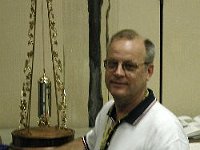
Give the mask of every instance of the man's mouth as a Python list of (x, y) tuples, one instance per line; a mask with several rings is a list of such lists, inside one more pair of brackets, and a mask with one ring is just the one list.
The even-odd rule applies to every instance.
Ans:
[(127, 83), (125, 82), (119, 81), (115, 81), (111, 80), (110, 82), (112, 85), (123, 86), (123, 85), (127, 85)]

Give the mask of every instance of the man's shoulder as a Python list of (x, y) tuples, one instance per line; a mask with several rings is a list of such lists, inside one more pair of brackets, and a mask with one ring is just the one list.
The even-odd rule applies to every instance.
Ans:
[(164, 105), (157, 101), (153, 107), (152, 111), (158, 115), (165, 115), (169, 116), (173, 118), (176, 117), (174, 113), (165, 106)]
[(108, 115), (109, 110), (111, 109), (114, 104), (114, 100), (110, 100), (106, 102), (105, 102), (103, 106), (98, 114), (98, 119), (100, 116), (100, 118), (104, 117), (103, 118)]
[(160, 125), (164, 125), (165, 127), (169, 126), (171, 128), (172, 126), (176, 127), (180, 127), (180, 122), (178, 120), (177, 116), (171, 111), (169, 109), (158, 102), (156, 102), (154, 106), (151, 109), (149, 113), (151, 120), (156, 120), (153, 122)]
[(105, 103), (102, 108), (103, 111), (108, 111), (114, 104), (114, 100), (112, 99), (106, 102)]
[[(158, 102), (156, 102), (154, 106), (150, 109), (146, 122), (147, 120), (150, 124), (149, 127), (153, 133), (158, 135), (158, 138), (160, 135), (164, 135), (165, 137), (165, 139), (169, 139), (172, 141), (176, 141), (177, 139), (181, 140), (180, 139), (186, 143), (188, 142), (187, 139), (187, 138), (183, 130), (182, 126), (179, 121), (176, 115), (166, 107), (161, 104)], [(153, 135), (155, 136), (157, 135)]]

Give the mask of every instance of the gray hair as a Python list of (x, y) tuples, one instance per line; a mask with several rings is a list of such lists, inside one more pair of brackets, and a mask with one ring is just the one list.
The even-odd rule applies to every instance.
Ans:
[[(108, 43), (107, 50), (109, 49), (111, 44), (112, 44), (112, 42), (116, 40), (123, 39), (132, 40), (136, 38), (141, 37), (137, 32), (131, 29), (126, 29), (122, 30), (118, 32), (112, 36), (110, 42)], [(153, 43), (153, 42), (148, 39), (146, 39), (145, 38), (144, 43), (146, 49), (146, 53), (145, 62), (148, 63), (153, 63), (155, 55), (155, 47)]]
[(153, 63), (155, 55), (155, 46), (152, 41), (148, 40), (150, 39), (145, 39), (144, 42), (146, 50), (146, 53), (145, 62), (149, 63)]

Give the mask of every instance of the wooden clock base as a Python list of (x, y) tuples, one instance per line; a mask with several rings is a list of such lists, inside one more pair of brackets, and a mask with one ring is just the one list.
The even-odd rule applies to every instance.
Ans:
[(15, 146), (17, 150), (19, 148), (34, 147), (54, 147), (62, 145), (71, 141), (74, 139), (74, 134), (75, 134), (74, 130), (68, 128), (64, 129), (62, 129), (55, 127), (32, 127), (30, 128), (28, 130), (28, 128), (16, 130), (12, 131), (12, 142), (11, 146), (14, 150)]

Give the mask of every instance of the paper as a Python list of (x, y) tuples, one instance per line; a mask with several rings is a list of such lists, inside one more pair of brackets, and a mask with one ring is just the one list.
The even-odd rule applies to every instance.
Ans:
[(190, 143), (190, 150), (200, 150), (200, 143)]

